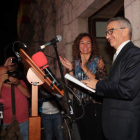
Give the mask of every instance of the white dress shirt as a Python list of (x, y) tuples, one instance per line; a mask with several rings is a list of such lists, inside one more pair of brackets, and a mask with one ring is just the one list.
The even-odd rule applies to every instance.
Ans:
[(113, 62), (114, 62), (116, 58), (124, 46), (129, 42), (130, 42), (130, 40), (126, 40), (128, 41), (123, 42), (117, 49), (113, 57)]

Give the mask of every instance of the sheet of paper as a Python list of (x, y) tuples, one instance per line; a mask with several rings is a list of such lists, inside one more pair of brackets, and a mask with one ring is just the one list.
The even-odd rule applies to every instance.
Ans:
[(67, 75), (66, 73), (64, 77), (68, 80), (86, 89), (90, 91), (95, 93), (95, 90), (91, 88), (88, 87), (84, 84), (74, 77), (67, 73)]

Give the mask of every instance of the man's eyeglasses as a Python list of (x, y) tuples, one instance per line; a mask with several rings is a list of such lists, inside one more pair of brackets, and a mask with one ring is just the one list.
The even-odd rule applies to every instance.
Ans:
[(108, 33), (110, 36), (113, 32), (113, 30), (120, 29), (125, 29), (125, 27), (121, 27), (119, 28), (115, 28), (109, 29), (109, 30), (105, 32), (106, 37)]

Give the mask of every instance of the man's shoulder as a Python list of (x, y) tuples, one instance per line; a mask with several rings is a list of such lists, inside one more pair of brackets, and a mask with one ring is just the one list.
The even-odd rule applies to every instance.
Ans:
[(121, 57), (122, 62), (126, 62), (124, 63), (128, 62), (128, 63), (133, 61), (134, 62), (140, 61), (140, 48), (136, 46), (131, 42), (131, 41), (127, 43), (124, 47), (121, 52), (120, 59)]
[(137, 52), (135, 53), (140, 53), (140, 48), (134, 45), (134, 46), (129, 48), (128, 51), (132, 53)]
[(125, 45), (128, 46), (131, 48), (135, 48), (140, 49), (139, 47), (135, 45), (132, 41), (130, 41)]
[(124, 49), (127, 51), (125, 52), (131, 53), (135, 53), (133, 52), (140, 53), (140, 48), (137, 46), (133, 44), (134, 43), (130, 41), (130, 42), (127, 43)]

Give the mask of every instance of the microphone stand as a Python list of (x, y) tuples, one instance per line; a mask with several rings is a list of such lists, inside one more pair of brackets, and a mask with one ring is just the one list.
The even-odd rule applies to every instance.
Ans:
[[(72, 122), (72, 129), (74, 133), (75, 140), (81, 140), (79, 132), (78, 127), (76, 123), (76, 119), (74, 115), (72, 104), (72, 102), (70, 98), (69, 99), (68, 91), (66, 87), (67, 86), (64, 86), (64, 90), (66, 95), (67, 101), (68, 106), (70, 114), (70, 118)], [(62, 82), (66, 85), (66, 83), (64, 77), (61, 63), (59, 57), (57, 49), (57, 47), (56, 43), (54, 44), (53, 45), (56, 55), (57, 58), (60, 71), (61, 77)], [(67, 116), (66, 114), (65, 116)]]

